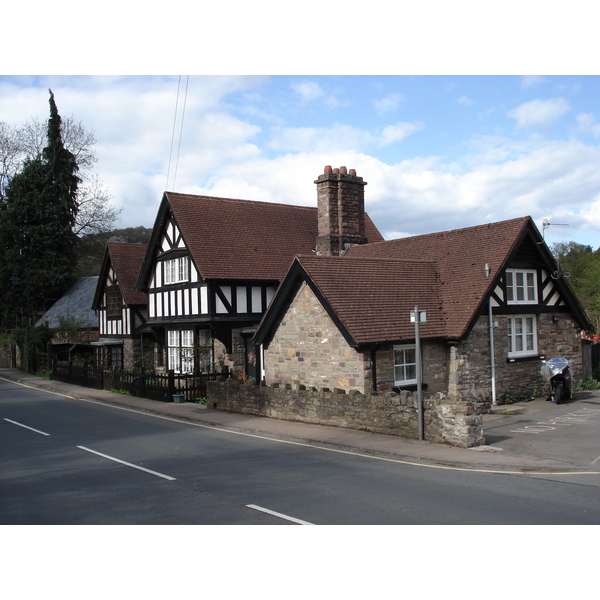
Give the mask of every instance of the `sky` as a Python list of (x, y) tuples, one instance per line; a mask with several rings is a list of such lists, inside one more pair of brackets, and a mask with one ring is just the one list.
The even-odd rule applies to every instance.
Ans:
[[(353, 168), (366, 181), (365, 208), (386, 239), (459, 228), (530, 215), (548, 242), (572, 241), (598, 248), (600, 241), (600, 78), (595, 65), (594, 20), (582, 18), (584, 2), (573, 0), (570, 12), (537, 9), (538, 3), (507, 2), (492, 16), (472, 10), (480, 4), (462, 0), (452, 3), (428, 2), (392, 9), (378, 0), (372, 0), (370, 12), (351, 0), (342, 6), (308, 0), (280, 25), (280, 13), (260, 11), (261, 6), (281, 6), (262, 1), (252, 5), (230, 2), (203, 9), (204, 23), (214, 23), (199, 35), (197, 23), (172, 10), (156, 16), (149, 25), (138, 18), (137, 30), (126, 30), (127, 10), (116, 24), (102, 11), (85, 27), (45, 43), (46, 22), (38, 22), (39, 49), (30, 60), (6, 62), (0, 81), (0, 120), (18, 126), (32, 117), (48, 118), (48, 88), (52, 89), (61, 116), (73, 118), (95, 133), (97, 161), (93, 171), (108, 189), (114, 205), (122, 210), (117, 227), (152, 226), (164, 190), (316, 207), (315, 180), (326, 166)], [(107, 45), (95, 44), (94, 26), (114, 33)], [(226, 32), (223, 28), (223, 9), (236, 6), (228, 15)], [(86, 49), (64, 58), (73, 46)], [(18, 39), (20, 30), (6, 32)]]
[(47, 120), (49, 88), (53, 91), (60, 115), (73, 117), (96, 135), (97, 162), (93, 170), (108, 189), (115, 206), (122, 209), (118, 227), (152, 226), (163, 190), (300, 205), (317, 206), (314, 181), (326, 166), (354, 168), (365, 181), (365, 208), (386, 239), (470, 226), (530, 215), (548, 242), (573, 241), (597, 248), (600, 242), (600, 76), (348, 76), (279, 75), (275, 76), (145, 76), (0, 76), (0, 120), (18, 126), (32, 117)]

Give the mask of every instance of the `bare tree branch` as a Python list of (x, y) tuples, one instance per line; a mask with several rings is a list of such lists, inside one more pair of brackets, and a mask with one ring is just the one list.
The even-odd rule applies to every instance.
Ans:
[(78, 198), (78, 212), (74, 229), (74, 232), (80, 237), (84, 235), (108, 232), (113, 228), (114, 224), (122, 210), (117, 208), (111, 204), (112, 198), (107, 190), (99, 180), (98, 176), (94, 176), (90, 178), (83, 177), (79, 187)]

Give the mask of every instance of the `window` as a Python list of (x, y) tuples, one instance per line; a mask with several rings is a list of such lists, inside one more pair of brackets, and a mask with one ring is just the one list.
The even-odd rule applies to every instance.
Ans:
[(122, 297), (119, 288), (107, 289), (106, 294), (106, 299), (107, 317), (112, 319), (117, 318), (121, 318), (122, 301)]
[(191, 373), (194, 369), (194, 357), (193, 352), (194, 338), (194, 334), (193, 330), (170, 330), (167, 337), (168, 347), (168, 369), (172, 370), (178, 373)]
[(98, 366), (105, 369), (110, 367), (119, 368), (123, 368), (123, 348), (122, 344), (112, 344), (108, 345), (99, 346), (96, 357), (98, 361)]
[(416, 345), (404, 345), (402, 346), (394, 346), (394, 373), (395, 385), (403, 385), (416, 384), (417, 380), (416, 349)]
[(520, 270), (512, 269), (506, 271), (506, 279), (507, 303), (512, 304), (533, 304), (537, 303), (537, 272), (534, 270)]
[(182, 257), (176, 258), (164, 261), (164, 278), (165, 284), (174, 284), (188, 281), (188, 259), (187, 255)]
[(534, 356), (538, 354), (537, 346), (536, 317), (532, 315), (528, 316), (512, 316), (508, 318), (508, 356), (515, 358), (526, 356)]

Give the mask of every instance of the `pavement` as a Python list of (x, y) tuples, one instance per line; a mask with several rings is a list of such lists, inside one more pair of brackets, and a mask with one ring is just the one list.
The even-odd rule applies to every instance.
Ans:
[[(167, 403), (88, 388), (47, 379), (16, 369), (0, 369), (0, 378), (78, 399), (83, 399), (204, 426), (349, 452), (374, 455), (392, 460), (422, 465), (502, 472), (529, 473), (600, 473), (600, 450), (596, 433), (600, 420), (600, 391), (577, 392), (572, 400), (566, 404), (556, 405), (541, 399), (494, 407), (491, 413), (483, 416), (486, 445), (465, 449), (448, 445), (344, 428), (289, 421), (211, 409), (192, 403)], [(571, 443), (576, 437), (578, 443)]]

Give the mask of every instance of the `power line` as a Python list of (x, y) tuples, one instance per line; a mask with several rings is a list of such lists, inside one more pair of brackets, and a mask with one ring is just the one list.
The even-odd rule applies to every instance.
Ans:
[(179, 76), (178, 86), (177, 93), (175, 110), (173, 124), (171, 145), (169, 159), (167, 177), (165, 187), (168, 191), (168, 184), (170, 172), (171, 164), (172, 153), (174, 140), (176, 120), (179, 100), (179, 93), (181, 80), (181, 76)]
[(177, 174), (177, 170), (179, 158), (180, 149), (182, 137), (183, 128), (185, 112), (186, 103), (187, 97), (187, 93), (189, 81), (189, 74), (186, 80), (186, 86), (185, 90), (183, 107), (180, 132), (178, 148), (177, 157), (175, 168), (174, 178), (173, 185), (173, 189), (175, 189), (175, 183)]

